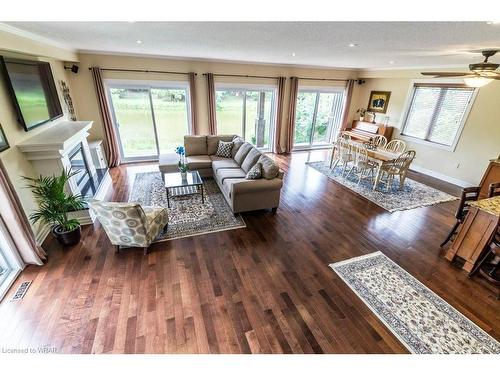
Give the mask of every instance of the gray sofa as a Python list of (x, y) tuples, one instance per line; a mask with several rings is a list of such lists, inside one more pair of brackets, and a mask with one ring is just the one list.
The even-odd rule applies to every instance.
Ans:
[[(251, 144), (234, 135), (219, 135), (215, 136), (184, 136), (184, 144), (188, 166), (190, 170), (197, 170), (202, 177), (213, 177), (234, 213), (265, 209), (271, 209), (275, 211), (279, 205), (281, 188), (283, 184), (283, 173), (270, 158), (259, 151)], [(177, 155), (161, 155), (160, 160), (160, 171), (167, 173), (177, 171)], [(227, 142), (233, 141), (233, 146), (230, 159), (216, 156), (219, 140)], [(258, 162), (262, 163), (262, 178), (253, 180), (245, 179), (247, 172)]]

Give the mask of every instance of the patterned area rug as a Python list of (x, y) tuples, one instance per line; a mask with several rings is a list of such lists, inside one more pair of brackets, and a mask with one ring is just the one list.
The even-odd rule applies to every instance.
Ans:
[(379, 251), (366, 255), (329, 265), (341, 278), (362, 300), (412, 353), (432, 354), (465, 353), (500, 354), (500, 344), (494, 339), (425, 286)]
[(147, 206), (161, 206), (168, 209), (169, 221), (167, 231), (160, 234), (155, 242), (215, 232), (246, 227), (245, 223), (239, 214), (235, 216), (226, 202), (216, 183), (213, 179), (204, 179), (205, 204), (202, 203), (200, 194), (181, 196), (170, 198), (170, 208), (167, 208), (167, 198), (161, 172), (137, 173), (129, 198), (129, 202), (137, 202)]
[(348, 178), (344, 178), (341, 174), (341, 169), (337, 167), (334, 172), (322, 160), (317, 162), (307, 162), (306, 164), (320, 172), (329, 178), (345, 186), (390, 212), (405, 210), (456, 200), (458, 198), (406, 177), (404, 188), (399, 190), (399, 181), (394, 182), (389, 191), (385, 191), (385, 185), (381, 184), (382, 191), (378, 190), (372, 191), (373, 182), (368, 179), (363, 179), (358, 186), (357, 179), (352, 173)]

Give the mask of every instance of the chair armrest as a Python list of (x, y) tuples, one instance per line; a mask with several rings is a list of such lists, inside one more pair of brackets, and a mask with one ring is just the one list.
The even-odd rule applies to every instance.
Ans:
[(275, 178), (270, 180), (263, 179), (251, 180), (244, 180), (238, 181), (233, 183), (231, 187), (231, 196), (234, 196), (234, 194), (241, 194), (268, 191), (278, 190), (282, 188), (283, 182), (281, 178)]

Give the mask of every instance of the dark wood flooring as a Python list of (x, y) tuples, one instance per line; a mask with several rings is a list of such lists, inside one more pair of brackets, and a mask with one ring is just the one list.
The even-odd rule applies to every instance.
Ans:
[[(44, 242), (50, 259), (44, 267), (28, 266), (0, 305), (0, 347), (53, 347), (64, 353), (403, 353), (407, 350), (329, 267), (330, 263), (380, 250), (494, 337), (500, 339), (500, 303), (493, 292), (479, 280), (469, 280), (464, 272), (452, 265), (442, 257), (439, 245), (454, 221), (453, 215), (457, 201), (391, 214), (305, 165), (304, 161), (325, 159), (325, 152), (317, 151), (277, 157), (286, 174), (281, 203), (278, 213), (256, 212), (243, 214), (247, 228), (204, 235), (155, 244), (146, 257), (139, 248), (116, 253), (99, 225), (84, 227), (82, 244), (64, 252), (51, 237)], [(108, 198), (126, 201), (135, 173), (155, 169), (154, 165), (124, 165), (112, 171), (114, 189)], [(14, 287), (24, 280), (34, 280), (24, 300), (10, 302)], [(419, 175), (412, 175), (417, 179), (449, 192), (457, 194), (457, 187)]]

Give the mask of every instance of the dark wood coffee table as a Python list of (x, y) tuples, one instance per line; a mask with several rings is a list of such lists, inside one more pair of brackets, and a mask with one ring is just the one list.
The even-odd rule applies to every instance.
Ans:
[(163, 178), (166, 189), (167, 197), (167, 205), (170, 209), (170, 197), (197, 194), (201, 194), (202, 200), (202, 204), (204, 204), (203, 182), (200, 175), (198, 171), (188, 171), (185, 178), (183, 178), (180, 172), (168, 173), (163, 173)]

